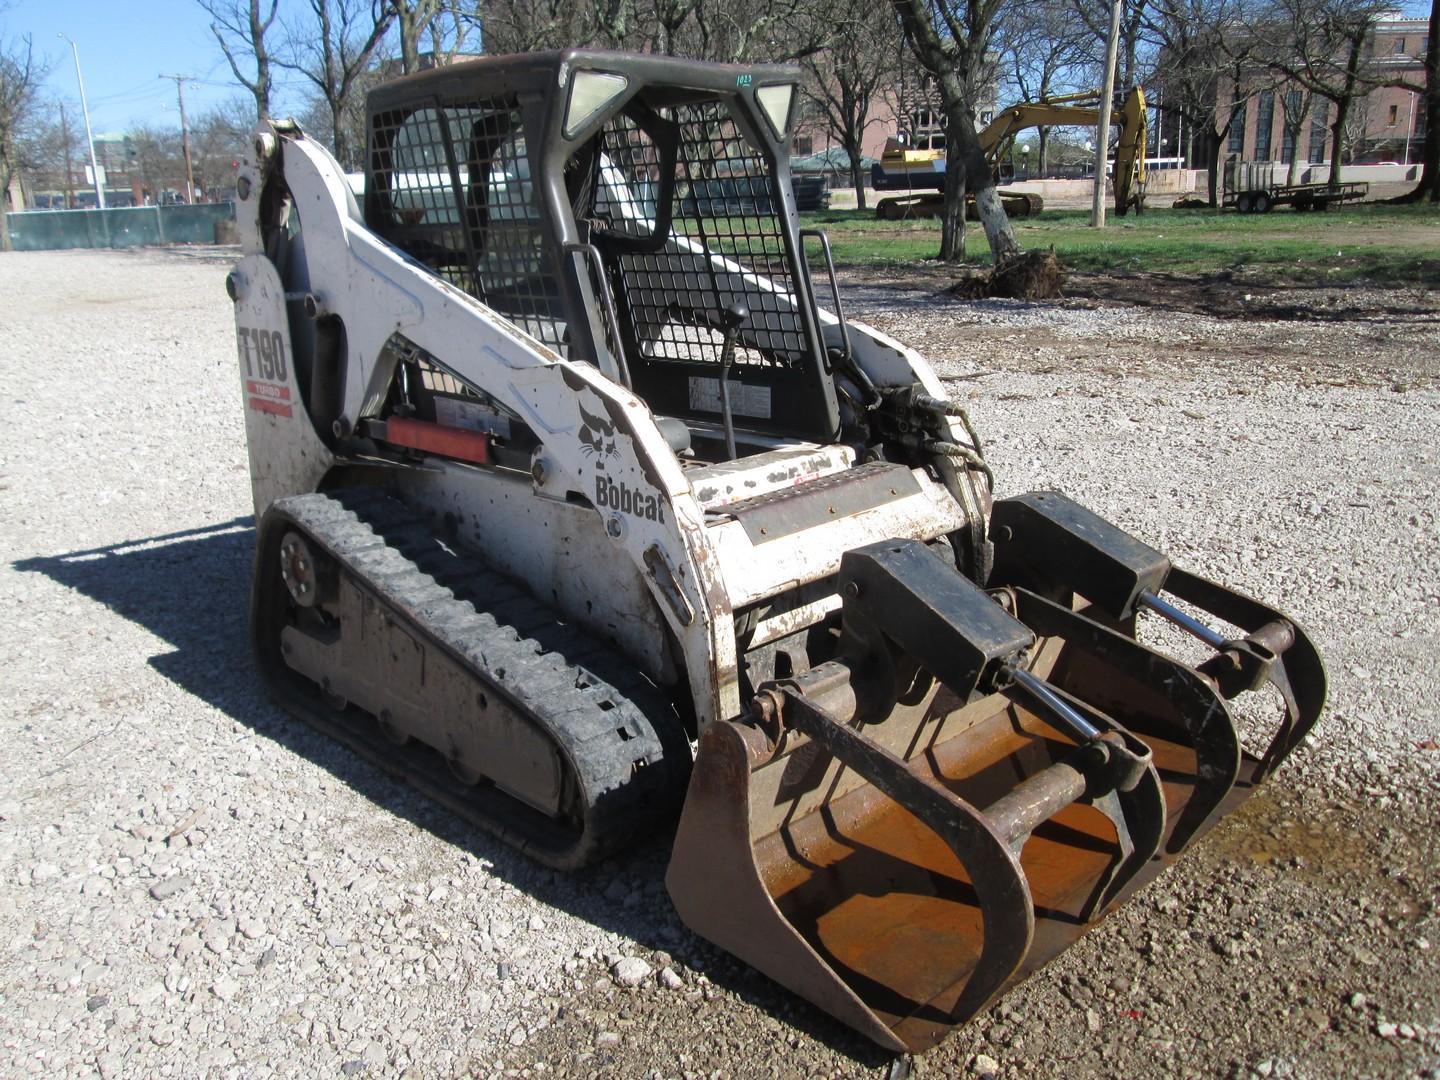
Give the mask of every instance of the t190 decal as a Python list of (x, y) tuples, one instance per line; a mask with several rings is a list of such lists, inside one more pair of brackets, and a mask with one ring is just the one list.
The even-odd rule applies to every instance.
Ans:
[(288, 371), (283, 336), (279, 331), (253, 328), (237, 327), (238, 352), (244, 374), (248, 408), (257, 411), (285, 417), (292, 417), (291, 394), (288, 384)]

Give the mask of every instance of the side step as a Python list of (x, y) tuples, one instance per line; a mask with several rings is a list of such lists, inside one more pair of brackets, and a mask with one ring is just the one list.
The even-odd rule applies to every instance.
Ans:
[(509, 579), (447, 548), (400, 503), (371, 488), (279, 499), (260, 522), (252, 594), (252, 635), (259, 667), (276, 702), (463, 817), (547, 865), (568, 870), (602, 858), (673, 815), (690, 766), (688, 741), (669, 701), (607, 646), (559, 617)]

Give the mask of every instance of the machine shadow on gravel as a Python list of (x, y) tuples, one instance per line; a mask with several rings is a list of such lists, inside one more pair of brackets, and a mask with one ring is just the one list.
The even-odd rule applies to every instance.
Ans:
[(107, 607), (174, 647), (150, 657), (148, 663), (160, 674), (255, 733), (308, 760), (385, 811), (488, 863), (489, 872), (529, 895), (600, 928), (632, 939), (648, 950), (666, 952), (767, 1015), (781, 1015), (791, 1025), (869, 1068), (887, 1064), (892, 1056), (684, 928), (662, 887), (674, 825), (663, 828), (624, 852), (586, 870), (567, 875), (542, 867), (480, 830), (469, 827), (444, 809), (289, 715), (269, 700), (252, 662), (247, 620), (255, 521), (248, 514), (228, 521), (107, 546), (13, 561), (14, 570), (41, 574)]

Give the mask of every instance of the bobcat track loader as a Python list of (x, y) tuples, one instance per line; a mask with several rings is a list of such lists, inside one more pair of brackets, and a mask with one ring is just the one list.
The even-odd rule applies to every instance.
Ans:
[[(257, 524), (251, 619), (259, 670), (281, 705), (545, 865), (578, 868), (679, 817), (667, 887), (687, 925), (889, 1049), (922, 1051), (1070, 943), (1153, 876), (1274, 770), (1314, 724), (1326, 693), (1322, 664), (1304, 631), (1284, 614), (1201, 578), (1054, 491), (994, 500), (980, 440), (925, 360), (899, 342), (844, 317), (825, 236), (799, 227), (787, 167), (798, 70), (573, 50), (473, 61), (400, 79), (370, 93), (363, 199), (328, 152), (290, 124), (264, 125), (238, 178), (242, 259), (230, 275)], [(1230, 699), (1268, 687), (1276, 714), (1242, 740)], [(1189, 660), (1141, 642), (1140, 627), (1184, 629), (1200, 642)]]

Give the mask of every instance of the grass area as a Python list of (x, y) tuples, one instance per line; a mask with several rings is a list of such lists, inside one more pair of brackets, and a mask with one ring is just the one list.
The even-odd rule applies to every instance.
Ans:
[[(1285, 207), (1264, 215), (1240, 215), (1232, 211), (1151, 209), (1139, 216), (1116, 217), (1110, 210), (1104, 231), (1090, 228), (1088, 210), (1047, 210), (1037, 217), (1015, 221), (1018, 238), (1025, 249), (1053, 247), (1065, 265), (1074, 270), (1209, 273), (1238, 270), (1276, 280), (1312, 283), (1368, 282), (1440, 287), (1440, 207), (1367, 204), (1324, 212), (1299, 213)], [(870, 267), (912, 263), (937, 256), (939, 245), (939, 220), (881, 221), (870, 211), (838, 210), (801, 215), (805, 225), (827, 229), (837, 264)], [(981, 226), (972, 221), (967, 239), (974, 264), (989, 264), (990, 256)]]

